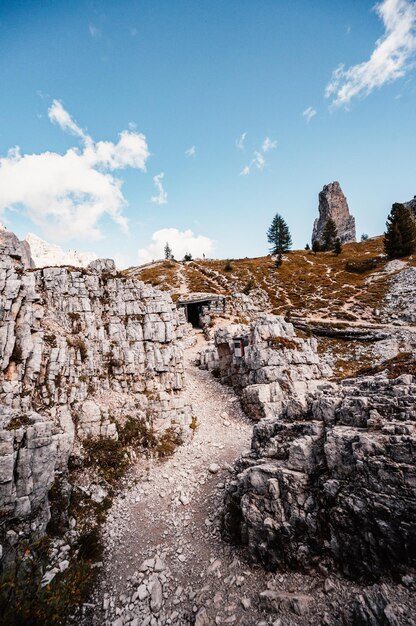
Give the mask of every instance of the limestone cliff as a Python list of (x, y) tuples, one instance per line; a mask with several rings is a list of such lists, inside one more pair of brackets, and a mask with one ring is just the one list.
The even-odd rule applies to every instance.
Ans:
[[(308, 393), (315, 389), (319, 381), (331, 374), (330, 368), (321, 362), (317, 352), (317, 339), (303, 339), (296, 337), (293, 325), (285, 321), (283, 317), (263, 314), (248, 326), (229, 326), (218, 329), (215, 335), (215, 347), (213, 356), (206, 353), (201, 354), (201, 361), (208, 366), (209, 361), (218, 363), (221, 381), (232, 385), (240, 396), (243, 409), (251, 418), (256, 419), (277, 415), (289, 398), (295, 398), (298, 403), (303, 404)], [(233, 337), (245, 334), (247, 340), (243, 358), (236, 358), (234, 352)]]
[(402, 575), (416, 566), (415, 535), (416, 496), (414, 458), (416, 447), (415, 427), (416, 377), (408, 374), (392, 379), (381, 375), (348, 380), (339, 385), (329, 384), (322, 387), (318, 395), (311, 397), (306, 410), (288, 404), (281, 416), (263, 420), (255, 426), (251, 453), (241, 460), (227, 489), (224, 528), (229, 537), (248, 546), (251, 557), (273, 570), (279, 567), (306, 570), (316, 567), (339, 570), (349, 578), (359, 579), (363, 577), (377, 579), (385, 574)]
[(350, 214), (348, 204), (345, 196), (342, 191), (339, 182), (336, 181), (324, 186), (319, 195), (319, 216), (314, 223), (312, 235), (312, 242), (317, 241), (323, 243), (323, 235), (326, 223), (330, 218), (334, 221), (337, 229), (338, 235), (342, 243), (355, 242), (356, 240), (355, 218)]
[(184, 380), (183, 353), (180, 340), (186, 331), (186, 322), (167, 294), (116, 272), (113, 260), (96, 260), (83, 270), (70, 267), (29, 269), (28, 249), (10, 233), (2, 234), (0, 241), (0, 416), (0, 508), (3, 520), (14, 519), (14, 527), (26, 521), (31, 532), (40, 535), (44, 531), (49, 518), (48, 492), (58, 472), (66, 472), (70, 453), (87, 438), (117, 438), (119, 428), (127, 419), (140, 420), (160, 432), (168, 428), (189, 431), (190, 411), (181, 396)]

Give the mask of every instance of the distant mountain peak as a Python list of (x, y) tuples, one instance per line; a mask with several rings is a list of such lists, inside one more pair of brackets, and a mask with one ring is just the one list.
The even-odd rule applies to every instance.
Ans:
[(68, 250), (66, 251), (56, 244), (49, 243), (33, 233), (28, 233), (24, 240), (29, 244), (31, 251), (31, 255), (36, 267), (52, 266), (57, 265), (70, 265), (82, 267), (86, 267), (90, 262), (97, 259), (97, 255), (93, 252), (88, 251), (84, 252), (76, 250)]

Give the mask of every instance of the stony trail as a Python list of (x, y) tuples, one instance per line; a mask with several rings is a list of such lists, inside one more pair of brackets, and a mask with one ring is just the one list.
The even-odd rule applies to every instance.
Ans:
[[(128, 485), (115, 500), (108, 516), (103, 533), (105, 548), (104, 563), (98, 585), (84, 611), (82, 625), (142, 626), (189, 625), (208, 626), (216, 624), (296, 626), (319, 624), (330, 599), (324, 592), (324, 577), (289, 573), (272, 574), (247, 562), (243, 551), (226, 543), (220, 535), (221, 515), (224, 486), (232, 463), (250, 447), (253, 423), (246, 418), (233, 391), (221, 385), (209, 372), (200, 370), (193, 364), (197, 350), (206, 342), (200, 333), (196, 346), (186, 350), (186, 398), (192, 405), (194, 414), (198, 420), (198, 427), (189, 442), (179, 447), (173, 456), (166, 461), (140, 461), (129, 476)], [(260, 591), (277, 590), (283, 595), (282, 607), (277, 613), (275, 607), (260, 599)], [(333, 591), (337, 590), (338, 601), (353, 591), (353, 586), (334, 583)]]

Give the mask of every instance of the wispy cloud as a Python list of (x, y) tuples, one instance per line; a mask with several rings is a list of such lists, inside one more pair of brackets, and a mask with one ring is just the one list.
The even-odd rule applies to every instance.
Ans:
[(73, 238), (99, 239), (102, 235), (99, 221), (107, 214), (122, 230), (127, 231), (128, 222), (123, 213), (126, 202), (121, 190), (123, 181), (113, 176), (112, 172), (130, 167), (145, 171), (149, 151), (144, 135), (125, 130), (120, 133), (117, 143), (106, 141), (95, 142), (74, 120), (59, 100), (54, 100), (48, 111), (49, 119), (63, 130), (77, 137), (83, 144), (83, 148), (73, 147), (63, 154), (48, 151), (37, 154), (21, 154), (19, 147), (10, 150), (6, 157), (0, 157), (0, 214), (8, 210), (20, 210), (49, 237), (62, 242)]
[(266, 162), (264, 156), (258, 151), (254, 151), (254, 153), (253, 158), (249, 164), (244, 167), (240, 173), (240, 175), (246, 176), (246, 175), (250, 174), (251, 171), (253, 167), (257, 169), (262, 170), (265, 166)]
[(374, 50), (369, 60), (346, 69), (342, 64), (334, 70), (331, 80), (326, 89), (325, 96), (332, 99), (332, 106), (343, 106), (347, 107), (353, 98), (368, 96), (375, 89), (392, 82), (404, 76), (411, 66), (416, 50), (416, 3), (412, 0), (386, 0), (374, 6), (374, 10), (383, 23), (386, 31), (381, 38), (377, 40)]
[(264, 154), (276, 148), (277, 144), (277, 140), (272, 140), (267, 136), (263, 141), (260, 150), (255, 150), (253, 153), (253, 157), (249, 164), (244, 166), (240, 173), (241, 176), (248, 176), (253, 168), (260, 170), (264, 169), (266, 162)]
[(138, 250), (139, 263), (144, 263), (163, 258), (164, 254), (164, 246), (168, 243), (176, 259), (182, 259), (186, 253), (190, 253), (194, 258), (201, 258), (204, 254), (209, 257), (214, 247), (214, 241), (203, 235), (196, 235), (189, 229), (182, 231), (175, 228), (164, 228), (153, 233), (151, 242), (146, 248), (142, 248)]
[(302, 115), (306, 120), (307, 123), (309, 123), (313, 117), (317, 114), (317, 112), (314, 108), (310, 107), (309, 107), (303, 111)]
[(89, 32), (92, 38), (99, 39), (101, 36), (101, 31), (98, 27), (93, 24), (90, 24), (89, 27)]
[(272, 140), (268, 137), (266, 137), (263, 142), (262, 147), (262, 151), (265, 153), (276, 148), (277, 144), (277, 140)]
[(167, 192), (164, 190), (162, 181), (164, 177), (164, 171), (153, 177), (153, 182), (159, 194), (151, 197), (151, 202), (160, 205), (167, 203)]
[(245, 146), (245, 141), (247, 134), (247, 132), (245, 132), (241, 134), (241, 135), (236, 141), (236, 145), (237, 149), (242, 150), (244, 150)]
[(196, 155), (196, 147), (193, 145), (185, 151), (185, 155), (189, 158), (190, 157), (195, 157)]
[(61, 102), (55, 99), (48, 110), (48, 117), (51, 122), (58, 125), (63, 131), (68, 132), (82, 139), (84, 142), (88, 142), (89, 138), (74, 120), (70, 114), (65, 110)]

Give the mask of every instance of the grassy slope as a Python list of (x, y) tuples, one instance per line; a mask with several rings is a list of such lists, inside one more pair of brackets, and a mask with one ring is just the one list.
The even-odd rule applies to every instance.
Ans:
[[(383, 299), (394, 273), (384, 271), (388, 261), (383, 255), (383, 237), (377, 237), (364, 242), (344, 245), (342, 253), (338, 256), (333, 253), (314, 253), (303, 250), (287, 253), (281, 268), (276, 268), (270, 256), (231, 260), (231, 271), (225, 260), (207, 260), (188, 263), (162, 262), (134, 272), (137, 277), (170, 292), (175, 300), (178, 296), (181, 282), (177, 277), (181, 274), (185, 279), (190, 292), (232, 293), (261, 287), (268, 295), (270, 302), (269, 312), (280, 314), (290, 313), (294, 316), (327, 320), (332, 324), (339, 322), (379, 322), (377, 310), (382, 308)], [(359, 341), (345, 341), (337, 339), (319, 338), (319, 352), (333, 355), (333, 362), (336, 375), (342, 377), (356, 373), (361, 367), (372, 365), (372, 345)], [(416, 259), (402, 259), (412, 265), (416, 265)], [(350, 271), (357, 268), (362, 271)]]
[[(387, 261), (383, 256), (382, 236), (363, 242), (344, 245), (341, 255), (337, 256), (331, 252), (314, 254), (305, 250), (289, 252), (280, 268), (276, 268), (270, 256), (255, 258), (236, 259), (231, 261), (232, 270), (227, 272), (225, 260), (208, 260), (182, 264), (171, 262), (162, 262), (135, 272), (138, 278), (176, 294), (179, 289), (178, 268), (181, 267), (191, 292), (231, 293), (260, 287), (266, 291), (270, 301), (270, 313), (285, 314), (290, 310), (294, 315), (352, 321), (377, 321), (376, 310), (381, 307), (384, 296), (393, 275), (383, 271)], [(360, 266), (368, 262), (374, 266), (359, 272), (351, 271), (350, 263)]]

